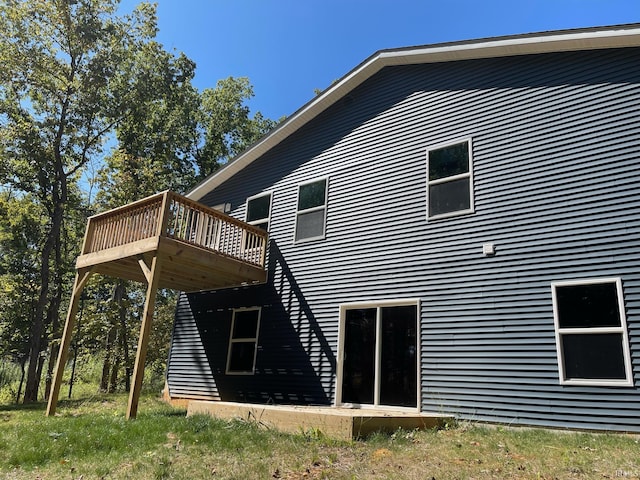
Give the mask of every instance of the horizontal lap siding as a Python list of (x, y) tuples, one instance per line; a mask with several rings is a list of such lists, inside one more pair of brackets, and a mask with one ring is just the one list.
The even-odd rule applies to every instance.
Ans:
[[(582, 83), (550, 88), (536, 87), (535, 108), (520, 108), (519, 93), (526, 104), (531, 93), (514, 91), (508, 103), (514, 109), (502, 112), (474, 135), (475, 214), (469, 224), (450, 219), (440, 228), (442, 256), (431, 264), (442, 273), (426, 276), (433, 292), (423, 298), (423, 407), (428, 410), (453, 412), (470, 419), (558, 426), (640, 430), (640, 396), (636, 388), (559, 386), (550, 285), (551, 281), (612, 276), (622, 276), (633, 351), (637, 353), (638, 325), (639, 207), (639, 88), (637, 83), (617, 82), (616, 75), (593, 86), (586, 72)], [(480, 258), (481, 243), (496, 242), (496, 258)], [(477, 260), (460, 250), (470, 242), (474, 244)], [(637, 54), (627, 60), (637, 68)], [(612, 71), (622, 71), (611, 57)], [(638, 356), (634, 357), (634, 372), (638, 369)], [(600, 68), (599, 77), (606, 77), (606, 69)]]
[[(314, 393), (309, 402), (325, 403), (334, 399), (338, 328), (338, 307), (341, 303), (411, 298), (421, 298), (421, 380), (422, 410), (455, 414), (469, 419), (555, 426), (640, 430), (640, 393), (637, 388), (559, 386), (550, 284), (554, 281), (619, 276), (623, 282), (636, 385), (640, 378), (640, 167), (640, 55), (637, 48), (607, 51), (544, 55), (386, 68), (351, 93), (349, 100), (336, 105), (204, 198), (208, 204), (232, 202), (233, 214), (243, 219), (245, 198), (265, 190), (273, 191), (269, 284), (266, 289), (273, 319), (263, 315), (263, 326), (274, 321), (284, 334), (297, 337), (284, 341), (274, 330), (260, 335), (257, 374), (246, 382), (267, 382), (283, 344), (293, 343), (311, 362), (303, 376), (279, 375), (279, 383), (299, 382)], [(428, 146), (465, 137), (473, 139), (475, 214), (434, 221), (426, 221), (425, 188), (425, 155)], [(297, 183), (329, 175), (326, 240), (293, 245)], [(483, 257), (482, 243), (495, 242), (496, 257)], [(185, 389), (188, 377), (182, 374), (172, 378)], [(178, 360), (175, 336), (170, 367)], [(256, 288), (246, 290), (246, 295), (264, 296)], [(177, 325), (189, 316), (179, 310)]]
[(188, 302), (186, 296), (181, 295), (177, 306), (168, 366), (167, 371), (167, 382), (169, 386), (171, 395), (175, 397), (189, 397), (215, 400), (219, 399), (218, 390), (205, 351), (203, 343)]
[[(315, 371), (328, 370), (325, 376), (330, 377), (335, 368), (325, 360), (331, 356), (330, 348), (323, 340), (323, 334), (313, 321), (313, 314), (308, 315), (296, 301), (292, 300), (285, 306), (281, 305), (272, 284), (264, 286), (256, 286), (181, 295), (179, 305), (187, 307), (177, 310), (167, 377), (171, 395), (175, 397), (196, 397), (220, 400), (260, 403), (307, 404), (327, 404), (330, 400)], [(233, 309), (260, 306), (262, 310), (258, 338), (255, 375), (229, 375), (225, 373)], [(308, 344), (303, 343), (303, 338), (308, 338)]]

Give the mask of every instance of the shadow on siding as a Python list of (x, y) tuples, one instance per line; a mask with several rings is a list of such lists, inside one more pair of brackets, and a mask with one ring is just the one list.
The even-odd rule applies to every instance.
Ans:
[[(187, 294), (188, 307), (176, 321), (172, 351), (169, 379), (170, 390), (198, 396), (233, 402), (316, 405), (330, 405), (336, 366), (335, 355), (303, 293), (275, 242), (269, 246), (268, 284), (207, 292)], [(255, 375), (229, 375), (225, 373), (233, 308), (262, 306)], [(198, 337), (182, 335), (186, 342), (180, 350), (175, 344), (181, 337), (181, 332), (194, 327), (198, 330)], [(177, 364), (184, 364), (179, 374), (174, 372)]]

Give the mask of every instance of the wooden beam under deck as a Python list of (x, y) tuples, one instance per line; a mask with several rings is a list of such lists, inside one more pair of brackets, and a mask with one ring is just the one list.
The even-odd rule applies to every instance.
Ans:
[(77, 269), (93, 267), (95, 273), (146, 283), (147, 279), (139, 263), (139, 258), (156, 253), (162, 260), (159, 283), (159, 288), (168, 288), (187, 292), (200, 291), (256, 283), (264, 283), (266, 279), (266, 270), (220, 253), (165, 237), (154, 237), (129, 244), (124, 247), (115, 247), (104, 251), (82, 255), (77, 258)]

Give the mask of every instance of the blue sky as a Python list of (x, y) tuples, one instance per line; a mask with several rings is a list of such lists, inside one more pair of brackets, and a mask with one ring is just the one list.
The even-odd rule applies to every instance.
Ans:
[[(381, 49), (562, 29), (640, 22), (640, 0), (312, 0), (156, 0), (158, 4), (159, 41), (167, 48), (183, 52), (197, 64), (195, 84), (200, 89), (215, 86), (217, 80), (231, 76), (247, 76), (254, 86), (255, 96), (250, 103), (251, 109), (274, 119), (291, 114), (314, 96), (314, 89), (324, 89), (375, 52)], [(129, 12), (139, 1), (123, 0), (120, 8)]]

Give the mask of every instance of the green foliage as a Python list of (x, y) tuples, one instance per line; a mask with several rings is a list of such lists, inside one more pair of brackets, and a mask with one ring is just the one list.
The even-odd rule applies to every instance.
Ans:
[(0, 405), (4, 404), (8, 404), (15, 401), (22, 373), (20, 366), (16, 363), (7, 358), (0, 358)]
[(29, 327), (38, 297), (39, 277), (39, 251), (42, 246), (42, 234), (45, 227), (45, 223), (41, 206), (33, 200), (30, 194), (20, 196), (14, 195), (10, 190), (0, 191), (0, 357), (7, 357), (17, 362), (24, 361), (28, 353)]
[[(139, 194), (143, 186), (150, 187), (159, 176), (169, 179), (166, 185), (182, 189), (193, 183), (194, 173), (189, 159), (193, 156), (199, 97), (190, 83), (196, 66), (186, 56), (169, 54), (155, 39), (157, 31), (156, 6), (143, 2), (129, 15), (118, 15), (118, 0), (9, 0), (0, 4), (0, 120), (0, 256), (0, 288), (3, 292), (0, 308), (0, 353), (20, 358), (29, 355), (26, 399), (33, 400), (37, 394), (43, 352), (49, 347), (51, 338), (59, 335), (70, 287), (74, 263), (87, 214), (91, 213), (80, 193), (78, 180), (88, 164), (103, 160), (105, 142), (117, 136), (123, 153), (118, 171), (137, 172), (137, 166), (128, 160), (137, 157), (149, 164), (144, 181), (134, 177), (130, 182), (120, 182), (117, 173), (106, 177), (105, 187), (114, 186), (111, 201), (130, 201), (133, 193)], [(115, 188), (125, 183), (134, 190)]]
[[(133, 370), (135, 354), (145, 297), (145, 290), (138, 284), (95, 275), (84, 290), (70, 353), (71, 362), (77, 351), (78, 361), (75, 383), (93, 384), (96, 391), (100, 384), (105, 391), (125, 391), (127, 387), (127, 377)], [(164, 374), (170, 341), (176, 298), (176, 293), (168, 290), (162, 290), (158, 293), (149, 341), (145, 372), (145, 389), (156, 392), (161, 391), (164, 386)]]
[(117, 131), (118, 148), (107, 156), (105, 166), (98, 172), (97, 181), (99, 186), (98, 203), (104, 208), (112, 208), (164, 190), (173, 190), (183, 194), (197, 182), (212, 173), (273, 128), (277, 122), (264, 118), (260, 112), (251, 115), (247, 102), (254, 96), (253, 89), (246, 77), (235, 78), (231, 77), (218, 81), (215, 88), (207, 88), (200, 95), (190, 83), (194, 73), (195, 65), (182, 55), (178, 59), (157, 54), (148, 60), (157, 71), (164, 72), (164, 83), (159, 83), (155, 88), (165, 94), (151, 102), (138, 101), (135, 113), (119, 124)]
[[(251, 116), (247, 103), (254, 95), (248, 78), (228, 78), (200, 94), (192, 85), (196, 64), (184, 55), (168, 52), (157, 40), (156, 5), (143, 2), (127, 15), (118, 13), (119, 0), (7, 0), (0, 3), (0, 209), (0, 357), (27, 366), (26, 400), (37, 400), (39, 382), (53, 366), (51, 360), (45, 365), (46, 351), (53, 359), (70, 295), (74, 266), (87, 217), (97, 210), (119, 206), (161, 190), (169, 189), (184, 192), (276, 125), (258, 113)], [(117, 368), (132, 369), (144, 292), (132, 284), (107, 280), (93, 281), (87, 291), (80, 331), (71, 349), (79, 354), (90, 350), (103, 360), (103, 386), (109, 375), (109, 388), (124, 387), (126, 377)], [(161, 291), (158, 300), (148, 360), (157, 379), (166, 360), (176, 295)], [(90, 168), (98, 171), (89, 178), (90, 185), (99, 187), (95, 205), (81, 190), (81, 178)]]
[(3, 165), (0, 175), (0, 184), (16, 192), (16, 196), (36, 202), (47, 218), (41, 233), (42, 239), (37, 250), (38, 289), (29, 327), (29, 359), (25, 401), (33, 401), (37, 398), (42, 352), (47, 348), (50, 336), (59, 329), (65, 287), (78, 245), (73, 240), (72, 212), (82, 212), (76, 187), (79, 173), (91, 159), (102, 154), (102, 143), (118, 124), (130, 115), (137, 101), (155, 99), (156, 93), (147, 87), (155, 72), (149, 69), (147, 51), (154, 48), (153, 36), (156, 32), (155, 7), (143, 3), (130, 15), (122, 17), (116, 15), (117, 2), (112, 0), (43, 1), (33, 0), (10, 0), (0, 5), (0, 110), (0, 153)]
[(117, 2), (109, 0), (88, 0), (68, 1), (9, 0), (0, 7), (0, 29), (4, 33), (0, 40), (0, 114), (4, 119), (0, 143), (6, 161), (3, 182), (15, 185), (20, 190), (39, 194), (42, 202), (48, 207), (53, 190), (61, 188), (62, 177), (70, 178), (94, 155), (101, 153), (104, 138), (121, 121), (131, 115), (135, 104), (142, 99), (149, 101), (157, 95), (149, 86), (155, 74), (148, 62), (148, 51), (158, 49), (152, 38), (156, 30), (155, 7), (142, 3), (130, 16), (115, 17)]
[(247, 77), (229, 78), (218, 81), (215, 89), (205, 89), (202, 93), (201, 121), (204, 139), (204, 144), (198, 154), (197, 163), (199, 174), (199, 178), (203, 178), (214, 172), (231, 158), (241, 152), (277, 125), (278, 122), (264, 118), (260, 112), (250, 118), (250, 110), (246, 103), (254, 96), (253, 88)]
[(147, 84), (147, 88), (157, 93), (157, 97), (150, 100), (141, 99), (137, 101), (131, 115), (121, 121), (117, 129), (118, 148), (109, 155), (97, 178), (100, 188), (98, 200), (103, 207), (119, 206), (163, 190), (186, 191), (195, 182), (194, 161), (198, 139), (198, 112), (200, 104), (199, 94), (191, 84), (196, 65), (182, 54), (178, 58), (162, 51), (158, 44), (154, 44), (154, 49), (145, 51), (145, 64), (156, 73), (154, 79)]

